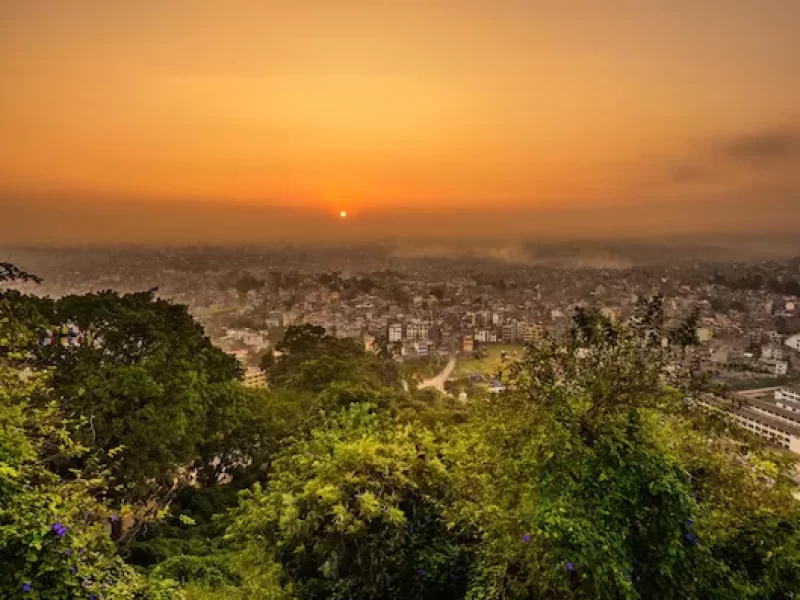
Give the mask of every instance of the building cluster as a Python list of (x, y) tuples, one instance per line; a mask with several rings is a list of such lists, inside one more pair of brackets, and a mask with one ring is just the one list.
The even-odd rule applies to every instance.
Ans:
[[(796, 453), (800, 454), (800, 388), (781, 387), (773, 390), (767, 390), (766, 394), (759, 392), (753, 394), (743, 393), (739, 396), (742, 401), (741, 406), (729, 407), (728, 409), (734, 420), (753, 434), (762, 438), (768, 442), (782, 447)], [(708, 406), (717, 407), (719, 403), (709, 402)]]
[[(594, 307), (613, 322), (630, 318), (642, 299), (661, 293), (665, 329), (673, 328), (696, 314), (699, 361), (716, 379), (738, 389), (782, 385), (800, 378), (800, 260), (742, 263), (733, 261), (659, 260), (611, 264), (595, 255), (591, 261), (561, 260), (551, 264), (498, 259), (484, 260), (469, 256), (441, 258), (401, 255), (379, 249), (328, 249), (321, 251), (290, 249), (174, 249), (105, 251), (101, 259), (65, 253), (49, 258), (53, 270), (32, 269), (44, 278), (43, 285), (22, 284), (34, 293), (54, 296), (113, 288), (124, 293), (157, 287), (157, 296), (185, 304), (217, 346), (236, 354), (253, 383), (257, 379), (255, 370), (263, 353), (272, 352), (287, 326), (310, 323), (322, 326), (332, 335), (359, 340), (370, 351), (388, 347), (402, 361), (429, 356), (478, 353), (491, 344), (519, 344), (533, 342), (544, 335), (565, 336), (576, 307)], [(51, 343), (75, 343), (69, 335), (44, 336)]]

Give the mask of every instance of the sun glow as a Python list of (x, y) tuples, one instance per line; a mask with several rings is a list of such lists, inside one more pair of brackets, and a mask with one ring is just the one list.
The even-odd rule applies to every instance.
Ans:
[(347, 213), (345, 210), (341, 210), (339, 214), (340, 218), (344, 219), (345, 218), (347, 217)]

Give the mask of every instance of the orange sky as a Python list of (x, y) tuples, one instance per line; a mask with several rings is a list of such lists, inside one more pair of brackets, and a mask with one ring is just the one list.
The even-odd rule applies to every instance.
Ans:
[[(200, 201), (244, 215), (252, 208), (282, 207), (280, 215), (350, 212), (352, 220), (462, 210), (477, 216), (463, 233), (480, 230), (482, 212), (504, 210), (534, 217), (542, 212), (604, 206), (643, 211), (651, 203), (768, 202), (779, 189), (781, 206), (800, 206), (800, 51), (796, 51), (800, 4), (795, 0), (672, 0), (668, 2), (569, 0), (465, 0), (414, 2), (367, 0), (136, 0), (10, 0), (0, 3), (0, 207), (11, 206), (7, 219), (44, 217), (54, 204), (73, 203), (75, 214), (98, 221), (99, 217), (161, 210), (177, 221), (173, 208)], [(39, 241), (35, 232), (20, 237), (6, 231), (15, 241)]]

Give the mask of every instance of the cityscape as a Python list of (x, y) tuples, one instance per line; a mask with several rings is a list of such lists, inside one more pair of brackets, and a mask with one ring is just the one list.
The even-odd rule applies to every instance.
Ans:
[(1, 0), (0, 22), (0, 600), (800, 600), (800, 0), (694, 0), (429, 0), (418, 2), (359, 0)]
[[(69, 250), (16, 249), (7, 253), (22, 258), (44, 277), (44, 284), (26, 284), (21, 288), (54, 296), (97, 292), (108, 288), (128, 293), (157, 287), (157, 296), (186, 306), (214, 343), (242, 363), (246, 385), (269, 385), (261, 366), (264, 355), (272, 354), (287, 327), (308, 324), (323, 327), (330, 335), (353, 340), (374, 353), (383, 345), (408, 371), (424, 374), (439, 391), (465, 400), (504, 388), (493, 370), (502, 351), (510, 363), (529, 344), (548, 336), (564, 340), (577, 309), (592, 308), (615, 323), (630, 319), (643, 298), (662, 296), (664, 325), (667, 331), (693, 315), (698, 345), (695, 354), (699, 367), (726, 388), (728, 397), (747, 399), (736, 411), (767, 440), (777, 439), (796, 453), (800, 448), (800, 413), (797, 395), (800, 384), (800, 257), (760, 261), (703, 260), (691, 251), (642, 246), (612, 249), (553, 247), (539, 262), (465, 256), (409, 257), (388, 245), (357, 248), (205, 248)], [(589, 250), (610, 266), (581, 264)], [(654, 258), (661, 252), (672, 253), (668, 262)], [(778, 427), (780, 435), (766, 425)]]

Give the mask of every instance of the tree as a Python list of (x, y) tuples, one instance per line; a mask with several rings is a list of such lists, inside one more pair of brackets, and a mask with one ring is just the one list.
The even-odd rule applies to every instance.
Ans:
[(394, 426), (367, 404), (357, 404), (338, 415), (305, 439), (292, 446), (279, 458), (269, 484), (245, 496), (235, 516), (230, 533), (244, 543), (253, 560), (277, 560), (299, 598), (459, 598), (459, 582), (449, 576), (461, 568), (462, 557), (429, 495), (443, 474), (429, 432), (408, 426)]
[[(108, 480), (93, 460), (84, 461), (86, 466), (76, 477), (64, 480), (54, 472), (53, 465), (61, 460), (88, 455), (89, 450), (71, 438), (72, 425), (63, 418), (55, 402), (38, 408), (32, 400), (34, 396), (50, 396), (46, 373), (19, 366), (25, 364), (28, 348), (35, 338), (35, 331), (13, 310), (15, 301), (0, 295), (0, 463), (0, 570), (0, 595), (4, 598), (30, 597), (58, 600), (69, 598), (83, 599), (105, 595), (111, 598), (165, 600), (176, 597), (173, 581), (165, 580), (153, 586), (122, 561), (108, 533), (108, 524), (119, 518), (119, 511), (98, 500), (104, 496), (108, 488)], [(23, 276), (14, 268), (5, 270), (3, 276), (12, 280)]]
[(328, 335), (322, 327), (306, 324), (287, 328), (285, 336), (276, 349), (282, 354), (266, 371), (271, 385), (279, 388), (318, 393), (334, 382), (350, 382), (367, 385), (377, 389), (383, 387), (399, 387), (399, 373), (394, 362), (384, 356), (364, 351), (363, 346), (352, 339), (341, 339)]
[(31, 281), (37, 283), (41, 283), (41, 278), (24, 271), (12, 264), (4, 262), (0, 262), (0, 282), (15, 281)]
[[(34, 341), (27, 346), (39, 368), (51, 368), (53, 393), (66, 417), (72, 420), (85, 418), (90, 426), (73, 432), (78, 442), (92, 448), (108, 450), (118, 448), (123, 449), (113, 466), (113, 477), (122, 487), (118, 492), (130, 499), (162, 495), (172, 487), (178, 469), (188, 466), (199, 457), (199, 448), (213, 432), (206, 417), (212, 401), (221, 399), (216, 390), (240, 375), (240, 368), (234, 358), (213, 347), (200, 326), (193, 321), (185, 307), (155, 299), (152, 291), (120, 296), (112, 292), (66, 297), (56, 301), (6, 293), (9, 311), (23, 315), (34, 325), (74, 323), (82, 330), (93, 332), (93, 341), (77, 347), (41, 346)], [(61, 464), (62, 474), (80, 465), (80, 458)], [(35, 397), (40, 406), (50, 402), (50, 395)]]

